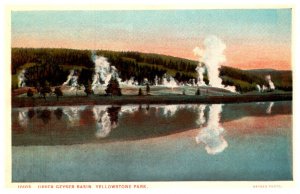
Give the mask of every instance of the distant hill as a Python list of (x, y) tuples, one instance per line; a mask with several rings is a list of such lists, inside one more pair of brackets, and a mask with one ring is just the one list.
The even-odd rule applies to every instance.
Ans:
[[(42, 85), (46, 81), (53, 85), (60, 85), (66, 80), (70, 69), (75, 69), (79, 75), (79, 83), (84, 84), (91, 82), (94, 71), (94, 63), (92, 59), (92, 54), (101, 55), (107, 58), (109, 63), (117, 68), (119, 75), (122, 80), (127, 80), (134, 77), (137, 82), (142, 83), (145, 77), (153, 84), (155, 76), (161, 78), (166, 73), (180, 82), (186, 83), (197, 76), (195, 69), (198, 65), (197, 61), (190, 60), (171, 56), (149, 53), (131, 52), (121, 52), (102, 50), (98, 50), (94, 52), (90, 50), (62, 49), (42, 48), (38, 49), (34, 48), (12, 48), (11, 53), (12, 88), (17, 88), (17, 74), (22, 69), (26, 69), (26, 85), (30, 86), (34, 86), (38, 83)], [(236, 86), (237, 90), (241, 92), (245, 92), (255, 90), (256, 84), (267, 84), (264, 78), (266, 75), (270, 74), (275, 85), (279, 89), (288, 91), (292, 90), (292, 71), (278, 71), (269, 69), (243, 70), (226, 66), (222, 66), (220, 70), (220, 75), (225, 85), (232, 85)], [(206, 73), (203, 78), (207, 84), (209, 82)]]

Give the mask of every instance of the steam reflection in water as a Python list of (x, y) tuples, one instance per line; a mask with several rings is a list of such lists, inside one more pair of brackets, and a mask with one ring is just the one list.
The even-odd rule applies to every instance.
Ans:
[[(13, 109), (13, 119), (12, 123), (13, 131), (13, 145), (31, 145), (42, 144), (40, 142), (47, 144), (74, 144), (90, 142), (94, 142), (98, 139), (119, 141), (117, 140), (132, 140), (163, 136), (192, 129), (199, 129), (198, 133), (195, 139), (198, 144), (203, 145), (208, 154), (216, 154), (220, 153), (226, 149), (228, 145), (225, 134), (226, 130), (222, 127), (222, 123), (228, 121), (242, 118), (246, 116), (271, 116), (275, 114), (291, 114), (291, 105), (284, 102), (262, 102), (260, 103), (228, 104), (214, 104), (210, 105), (204, 104), (154, 105), (135, 105), (115, 106), (109, 105), (87, 106), (73, 106), (22, 108), (17, 108)], [(30, 136), (35, 137), (30, 140)], [(40, 139), (46, 139), (46, 142)], [(36, 140), (34, 144), (32, 140)]]
[(267, 108), (266, 112), (267, 114), (271, 114), (272, 112), (272, 108), (274, 104), (274, 102), (269, 102), (268, 108)]
[(67, 117), (71, 126), (75, 126), (79, 125), (80, 115), (81, 112), (86, 109), (86, 106), (67, 106), (69, 107), (64, 107), (62, 108), (63, 112)]
[(112, 129), (116, 128), (118, 125), (118, 116), (120, 108), (121, 107), (117, 107), (111, 106), (113, 107), (103, 106), (94, 106), (92, 110), (93, 112), (96, 123), (96, 131), (95, 136), (98, 138), (103, 138), (107, 137), (110, 133)]
[(109, 117), (107, 111), (106, 112), (107, 107), (105, 106), (94, 106), (92, 110), (94, 115), (95, 121), (96, 119), (96, 129), (95, 136), (98, 138), (102, 138), (107, 137), (111, 130), (111, 125)]
[[(196, 137), (196, 141), (199, 145), (199, 143), (203, 143), (205, 144), (205, 148), (208, 154), (216, 154), (220, 153), (224, 151), (228, 145), (227, 141), (226, 141), (223, 136), (224, 130), (220, 123), (220, 118), (222, 110), (222, 104), (214, 104), (209, 106), (209, 115), (206, 127), (200, 128), (200, 132), (198, 134)], [(205, 120), (204, 115), (205, 106), (200, 106), (199, 111), (199, 118), (198, 122), (200, 125), (200, 127), (204, 124)]]
[[(185, 104), (169, 106), (161, 105), (94, 106), (78, 107), (59, 107), (12, 108), (12, 180), (16, 182), (76, 182), (85, 181), (89, 182), (124, 181), (224, 181), (293, 180), (292, 143), (292, 102), (288, 101), (278, 102), (253, 103), (213, 104)], [(61, 169), (66, 169), (63, 174)], [(267, 111), (270, 106), (271, 111)], [(75, 125), (71, 124), (75, 120)]]

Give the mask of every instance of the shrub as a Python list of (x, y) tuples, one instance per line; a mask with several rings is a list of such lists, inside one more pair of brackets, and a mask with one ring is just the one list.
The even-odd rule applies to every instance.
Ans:
[(30, 89), (28, 89), (27, 94), (28, 97), (33, 97), (33, 95), (34, 95), (32, 90)]

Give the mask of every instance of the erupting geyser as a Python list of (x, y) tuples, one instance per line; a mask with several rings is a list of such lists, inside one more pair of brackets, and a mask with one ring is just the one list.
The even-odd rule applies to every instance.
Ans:
[(197, 82), (197, 86), (201, 86), (206, 85), (203, 79), (203, 75), (205, 71), (205, 68), (199, 65), (198, 65), (196, 69), (196, 70), (198, 74)]
[(98, 87), (104, 85), (102, 86), (107, 86), (109, 81), (113, 75), (116, 79), (118, 77), (117, 75), (117, 71), (115, 67), (110, 65), (106, 58), (102, 56), (98, 56), (94, 55), (92, 56), (95, 66), (95, 72), (93, 77), (92, 90), (94, 90)]
[(267, 82), (269, 86), (270, 91), (271, 90), (275, 90), (275, 88), (274, 84), (271, 79), (271, 75), (267, 75), (265, 78), (265, 79)]
[(108, 84), (110, 80), (112, 77), (118, 80), (120, 86), (134, 86), (138, 85), (136, 81), (135, 82), (134, 77), (131, 77), (130, 79), (123, 82), (121, 80), (119, 77), (118, 72), (116, 67), (111, 65), (110, 64), (106, 58), (102, 56), (98, 56), (94, 54), (92, 56), (95, 66), (92, 85), (92, 89), (95, 93), (95, 90), (99, 87), (105, 88)]
[(24, 68), (18, 75), (18, 87), (20, 88), (21, 87), (25, 87), (26, 85), (25, 80), (26, 82), (26, 78), (25, 75), (26, 71)]
[(67, 79), (63, 84), (63, 85), (67, 85), (71, 86), (71, 89), (69, 90), (75, 90), (78, 85), (78, 76), (75, 72), (74, 70), (70, 70), (70, 74), (69, 74)]
[(220, 39), (215, 36), (210, 36), (205, 39), (203, 44), (204, 48), (204, 49), (197, 47), (193, 50), (194, 54), (199, 57), (199, 64), (196, 70), (198, 73), (198, 81), (200, 81), (200, 84), (203, 84), (203, 72), (204, 74), (203, 64), (205, 64), (208, 76), (210, 86), (215, 87), (222, 88), (235, 92), (235, 88), (234, 86), (230, 86), (224, 87), (226, 86), (222, 85), (222, 80), (219, 76), (221, 64), (225, 62), (226, 58), (224, 54), (223, 53), (226, 48), (226, 46)]
[(172, 88), (173, 89), (174, 87), (178, 87), (178, 85), (175, 79), (171, 76), (167, 76), (167, 74), (165, 74), (163, 79), (162, 81), (162, 85), (166, 87)]
[(259, 92), (263, 91), (262, 90), (261, 86), (257, 84), (256, 86), (256, 90)]

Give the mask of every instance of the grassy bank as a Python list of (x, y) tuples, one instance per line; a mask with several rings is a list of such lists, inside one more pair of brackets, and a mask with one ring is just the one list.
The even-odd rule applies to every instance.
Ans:
[(110, 96), (99, 96), (94, 95), (86, 97), (82, 96), (74, 96), (62, 97), (57, 100), (55, 96), (47, 97), (46, 100), (42, 98), (12, 97), (12, 107), (24, 107), (47, 106), (59, 106), (82, 105), (105, 105), (109, 104), (114, 105), (137, 104), (167, 104), (208, 103), (235, 103), (248, 102), (271, 101), (275, 101), (292, 100), (292, 92), (283, 92), (281, 93), (268, 93), (246, 94), (227, 95), (201, 96), (170, 95), (168, 96)]

